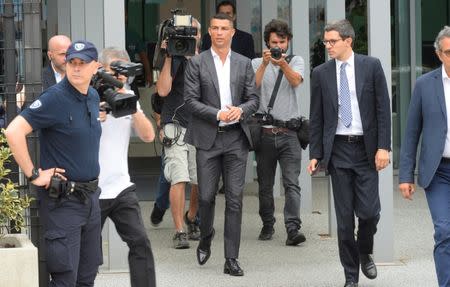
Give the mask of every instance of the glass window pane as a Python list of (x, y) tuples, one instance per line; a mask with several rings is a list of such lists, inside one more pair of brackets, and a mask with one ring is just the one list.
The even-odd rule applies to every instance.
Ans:
[(310, 37), (309, 41), (310, 45), (310, 63), (311, 71), (315, 67), (325, 62), (326, 59), (325, 54), (325, 48), (322, 42), (323, 35), (323, 31), (325, 24), (325, 14), (326, 0), (309, 0), (309, 33)]
[(255, 50), (257, 57), (261, 57), (262, 49), (262, 28), (263, 30), (261, 23), (261, 0), (250, 0), (251, 13), (250, 18), (251, 16), (251, 29), (250, 33), (251, 33), (253, 37)]
[(410, 52), (411, 48), (410, 29), (410, 19), (409, 10), (410, 12), (409, 0), (397, 0), (391, 2), (391, 13), (392, 17), (391, 30), (391, 39), (392, 47), (391, 51), (392, 67), (392, 124), (393, 142), (392, 146), (393, 150), (393, 162), (394, 168), (398, 168), (400, 148), (402, 140), (402, 132), (406, 127), (407, 114), (411, 93), (411, 56)]
[(351, 23), (354, 28), (356, 36), (355, 42), (353, 46), (353, 50), (357, 53), (363, 54), (367, 55), (368, 53), (367, 20), (367, 0), (346, 0), (346, 17)]

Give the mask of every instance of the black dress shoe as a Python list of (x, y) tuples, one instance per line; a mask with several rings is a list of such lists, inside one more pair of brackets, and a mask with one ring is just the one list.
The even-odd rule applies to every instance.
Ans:
[(205, 238), (201, 238), (199, 244), (197, 248), (197, 258), (198, 262), (200, 265), (204, 265), (207, 261), (209, 258), (211, 254), (211, 242), (214, 237), (215, 233), (215, 231), (213, 227), (211, 234)]
[(266, 241), (267, 240), (271, 240), (273, 235), (275, 231), (273, 227), (271, 226), (263, 226), (259, 235), (258, 240)]
[(358, 287), (358, 283), (353, 282), (349, 281), (350, 282), (346, 282), (344, 286), (345, 287)]
[(370, 254), (360, 254), (360, 259), (361, 269), (363, 273), (367, 278), (371, 279), (375, 279), (377, 276), (377, 269), (375, 264)]
[(244, 274), (244, 272), (239, 265), (238, 261), (236, 259), (232, 258), (227, 258), (224, 265), (224, 273), (233, 276), (243, 276)]
[(288, 231), (288, 237), (287, 235), (286, 245), (291, 246), (295, 246), (306, 241), (306, 239), (303, 233), (302, 233), (297, 230), (292, 230)]

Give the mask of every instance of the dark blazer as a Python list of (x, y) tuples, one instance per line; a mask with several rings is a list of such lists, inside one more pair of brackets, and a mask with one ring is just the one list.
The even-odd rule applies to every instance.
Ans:
[(54, 74), (54, 72), (51, 66), (51, 64), (50, 64), (44, 68), (42, 72), (42, 87), (43, 91), (56, 84), (56, 80)]
[[(218, 80), (213, 58), (210, 49), (194, 57), (188, 62), (185, 73), (184, 96), (185, 102), (188, 108), (192, 113), (192, 117), (189, 123), (185, 138), (186, 142), (200, 149), (209, 150), (214, 143), (217, 133), (218, 125), (217, 114), (221, 107), (219, 87)], [(230, 79), (232, 102), (233, 106), (241, 107), (243, 111), (243, 118), (241, 122), (242, 129), (246, 135), (251, 147), (252, 143), (249, 130), (245, 120), (249, 116), (256, 112), (259, 106), (259, 96), (255, 87), (255, 76), (250, 59), (243, 56), (232, 51), (230, 59)]]
[[(375, 169), (375, 154), (378, 148), (390, 150), (391, 142), (391, 122), (390, 101), (385, 76), (380, 62), (378, 59), (364, 55), (354, 54), (356, 91), (361, 118), (364, 137), (364, 143), (369, 163)], [(312, 73), (311, 86), (310, 131), (310, 159), (316, 159), (320, 160), (323, 167), (327, 168), (330, 158), (336, 132), (338, 121), (338, 98), (336, 68), (336, 61), (333, 59), (315, 68)]]
[(401, 147), (399, 177), (399, 183), (414, 183), (414, 172), (416, 164), (416, 156), (419, 139), (422, 137), (418, 171), (419, 171), (418, 182), (423, 188), (427, 188), (433, 178), (442, 158), (448, 129), (447, 124), (447, 114), (441, 67), (422, 76), (417, 79), (409, 107), (407, 123), (405, 134)]
[[(256, 58), (255, 50), (254, 47), (254, 43), (252, 35), (248, 33), (238, 29), (236, 29), (235, 33), (232, 39), (232, 43), (231, 47), (232, 51), (233, 51), (251, 59)], [(202, 37), (202, 42), (201, 51), (205, 51), (211, 48), (211, 39), (209, 33), (207, 33)]]

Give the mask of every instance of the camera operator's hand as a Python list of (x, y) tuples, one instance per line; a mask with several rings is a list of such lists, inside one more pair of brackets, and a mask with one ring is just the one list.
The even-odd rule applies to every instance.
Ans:
[(106, 102), (101, 102), (99, 106), (100, 106), (99, 117), (100, 122), (102, 122), (106, 121), (107, 117), (107, 113), (105, 107)]
[(265, 49), (264, 48), (262, 57), (263, 63), (263, 65), (266, 66), (270, 63), (271, 59), (271, 53), (269, 49)]
[(163, 40), (161, 43), (161, 49), (162, 49), (166, 50), (167, 48), (167, 44), (168, 44), (167, 40)]
[(279, 59), (275, 59), (271, 57), (271, 61), (273, 65), (280, 66), (280, 67), (286, 64), (288, 64), (285, 60), (286, 54), (283, 53)]

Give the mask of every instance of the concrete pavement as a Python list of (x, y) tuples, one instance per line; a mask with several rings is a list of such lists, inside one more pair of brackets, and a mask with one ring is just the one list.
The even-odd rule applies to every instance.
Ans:
[[(336, 238), (330, 238), (326, 235), (328, 228), (327, 191), (324, 187), (325, 178), (314, 178), (313, 183), (313, 193), (314, 211), (310, 214), (302, 214), (303, 229), (308, 241), (297, 247), (285, 246), (286, 235), (283, 222), (283, 213), (284, 197), (276, 198), (276, 232), (272, 241), (257, 241), (261, 225), (258, 213), (257, 183), (247, 185), (244, 198), (242, 234), (239, 260), (245, 273), (243, 277), (233, 277), (223, 274), (223, 245), (224, 195), (218, 195), (216, 202), (216, 215), (215, 220), (216, 236), (212, 245), (212, 256), (204, 266), (197, 265), (195, 254), (197, 242), (191, 242), (191, 249), (177, 250), (172, 248), (173, 225), (169, 209), (160, 227), (151, 227), (149, 217), (154, 202), (142, 202), (144, 221), (151, 241), (156, 263), (157, 281), (158, 286), (247, 286), (320, 287), (343, 286), (345, 280), (338, 256), (337, 243)], [(423, 190), (417, 191), (412, 202), (403, 200), (396, 189), (394, 195), (394, 238), (395, 262), (378, 265), (378, 278), (370, 281), (361, 274), (359, 286), (368, 287), (382, 286), (386, 287), (395, 286), (420, 287), (437, 286), (437, 282), (432, 254), (433, 248), (433, 229)], [(130, 286), (128, 273), (100, 273), (96, 280), (95, 287), (125, 287)]]

